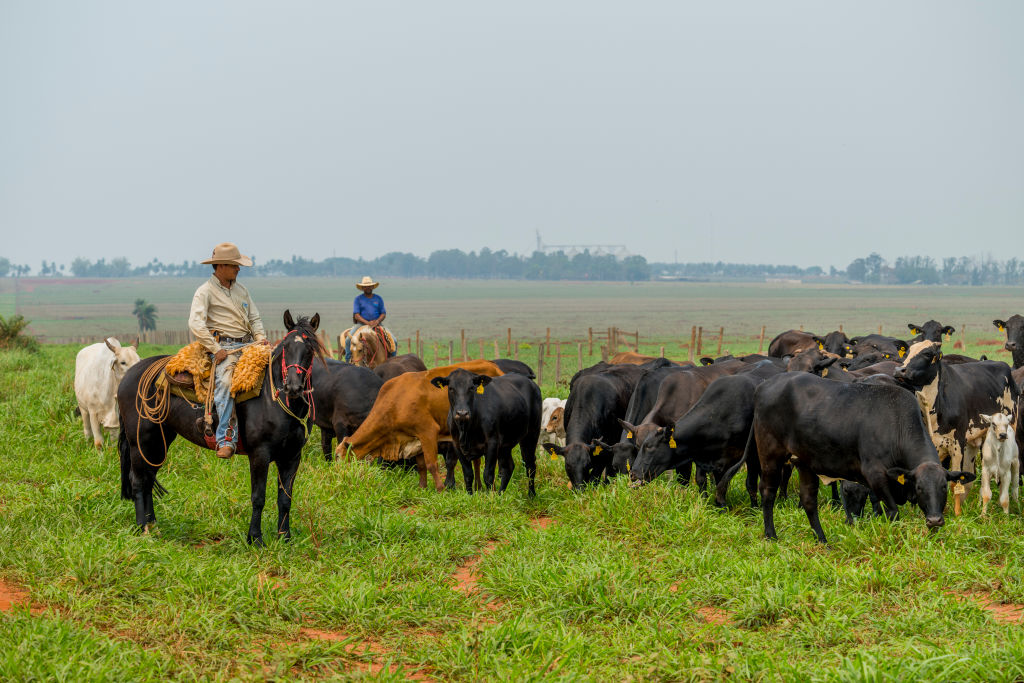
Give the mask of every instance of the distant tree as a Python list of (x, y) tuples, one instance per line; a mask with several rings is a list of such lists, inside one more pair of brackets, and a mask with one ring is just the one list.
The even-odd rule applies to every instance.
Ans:
[(0, 315), (0, 350), (15, 349), (22, 349), (33, 352), (38, 351), (40, 342), (34, 337), (25, 333), (30, 322), (21, 315), (15, 314), (5, 319)]
[(134, 307), (132, 314), (136, 316), (138, 320), (140, 334), (146, 331), (156, 330), (157, 312), (157, 308), (154, 304), (148, 303), (143, 299), (135, 299)]
[(0, 256), (0, 277), (5, 277), (11, 270), (11, 265), (10, 261), (6, 258)]

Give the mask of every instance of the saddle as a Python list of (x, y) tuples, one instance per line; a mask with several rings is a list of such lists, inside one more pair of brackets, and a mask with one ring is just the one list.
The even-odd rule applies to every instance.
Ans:
[[(213, 365), (209, 355), (200, 343), (196, 341), (184, 347), (169, 359), (164, 372), (157, 378), (157, 385), (168, 384), (172, 393), (195, 403), (204, 403), (207, 399), (211, 384)], [(265, 372), (271, 358), (271, 348), (265, 344), (244, 347), (233, 371), (230, 392), (236, 403), (243, 402), (259, 395), (262, 388)]]

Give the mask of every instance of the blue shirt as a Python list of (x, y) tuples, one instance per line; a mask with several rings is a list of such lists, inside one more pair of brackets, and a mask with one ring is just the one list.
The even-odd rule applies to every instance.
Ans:
[(386, 312), (383, 300), (379, 295), (373, 294), (369, 297), (361, 294), (354, 298), (353, 314), (359, 314), (367, 321), (373, 321)]

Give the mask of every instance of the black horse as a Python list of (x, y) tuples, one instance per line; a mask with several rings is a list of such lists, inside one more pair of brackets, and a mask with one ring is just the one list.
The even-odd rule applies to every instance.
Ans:
[[(307, 434), (305, 419), (308, 408), (309, 377), (314, 358), (323, 359), (323, 350), (315, 334), (319, 324), (319, 314), (295, 321), (286, 309), (283, 320), (288, 333), (273, 350), (260, 395), (235, 406), (241, 448), (248, 453), (250, 467), (252, 514), (247, 541), (257, 545), (263, 545), (261, 522), (270, 462), (276, 462), (278, 477), (278, 535), (290, 539), (289, 517), (293, 486)], [(205, 448), (203, 408), (172, 394), (167, 396), (166, 409), (154, 411), (154, 403), (139, 397), (154, 396), (155, 369), (147, 372), (164, 355), (143, 359), (128, 371), (118, 387), (117, 396), (120, 417), (119, 448), (122, 498), (134, 501), (137, 525), (143, 530), (155, 520), (153, 501), (154, 485), (161, 494), (164, 489), (156, 480), (156, 474), (166, 458), (167, 448), (177, 434)]]

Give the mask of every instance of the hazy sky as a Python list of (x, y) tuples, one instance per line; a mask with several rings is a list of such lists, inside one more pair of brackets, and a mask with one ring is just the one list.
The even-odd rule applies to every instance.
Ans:
[(218, 241), (232, 240), (258, 259), (331, 256), (374, 257), (394, 249), (423, 255), (440, 248), (533, 250), (538, 229), (547, 243), (620, 243), (651, 260), (760, 262), (843, 266), (875, 250), (888, 259), (907, 254), (1024, 256), (1024, 45), (1024, 2), (764, 2), (435, 1), (427, 2), (60, 2), (4, 0), (0, 4), (0, 255), (36, 268), (42, 258), (69, 264), (74, 257), (201, 261)]

